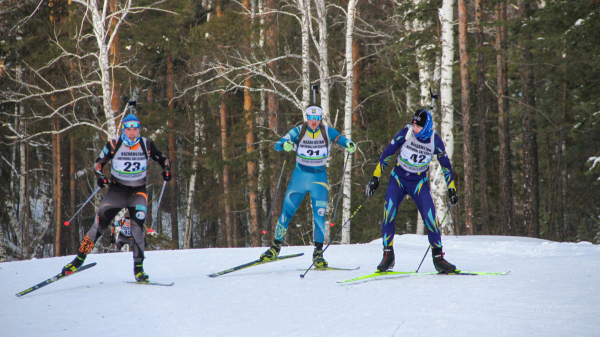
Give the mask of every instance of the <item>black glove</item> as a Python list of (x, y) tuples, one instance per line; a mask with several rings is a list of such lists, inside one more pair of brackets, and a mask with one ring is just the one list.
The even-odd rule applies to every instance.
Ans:
[(448, 191), (449, 195), (449, 199), (452, 206), (453, 206), (457, 204), (459, 200), (456, 190), (453, 188), (449, 188)]
[(100, 188), (102, 188), (109, 183), (106, 177), (102, 174), (100, 174), (97, 179), (97, 183)]
[(116, 242), (114, 234), (115, 233), (111, 234), (111, 238), (110, 243), (113, 244)]
[(379, 178), (377, 177), (373, 177), (369, 182), (366, 187), (366, 194), (368, 197), (372, 197), (379, 185)]
[(164, 170), (162, 173), (162, 174), (164, 181), (170, 181), (172, 177), (172, 175), (169, 170)]

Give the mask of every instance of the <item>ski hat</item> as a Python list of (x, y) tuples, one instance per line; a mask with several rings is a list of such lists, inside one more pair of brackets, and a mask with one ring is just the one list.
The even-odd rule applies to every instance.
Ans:
[(414, 135), (419, 139), (423, 139), (421, 140), (428, 139), (433, 134), (432, 125), (432, 117), (429, 111), (424, 109), (420, 109), (415, 112), (413, 119), (413, 123), (423, 127), (421, 131)]
[[(307, 119), (311, 119), (321, 120), (323, 115), (323, 112), (322, 108), (318, 104), (312, 103), (307, 107), (305, 111), (307, 116)], [(310, 118), (311, 116), (316, 116), (311, 118)]]
[(140, 124), (139, 120), (135, 115), (131, 114), (129, 114), (123, 119), (122, 124), (122, 133), (121, 138), (123, 142), (126, 146), (131, 147), (139, 143), (140, 139), (140, 135), (139, 132), (137, 136), (134, 140), (130, 140), (126, 135), (124, 131), (125, 128), (136, 128), (140, 129)]

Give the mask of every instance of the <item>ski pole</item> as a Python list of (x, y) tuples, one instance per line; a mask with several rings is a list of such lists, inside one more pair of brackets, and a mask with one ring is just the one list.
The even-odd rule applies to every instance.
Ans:
[(344, 168), (342, 178), (340, 182), (340, 187), (338, 193), (337, 201), (336, 202), (336, 206), (335, 206), (333, 215), (332, 220), (330, 223), (330, 227), (333, 227), (334, 225), (335, 218), (337, 213), (337, 210), (339, 205), (340, 197), (341, 199), (342, 184), (346, 170), (346, 168), (350, 154), (350, 152), (348, 152), (344, 166)]
[(280, 174), (275, 193), (275, 195), (272, 200), (272, 206), (270, 211), (268, 217), (265, 227), (265, 228), (262, 232), (263, 235), (266, 235), (268, 233), (268, 229), (271, 216), (275, 205), (276, 199), (278, 193), (279, 187), (284, 170), (289, 152), (286, 152), (286, 153)]
[(70, 223), (76, 216), (84, 207), (91, 199), (101, 188), (102, 187), (97, 187), (96, 189), (89, 197), (84, 203), (72, 217), (67, 221), (65, 221), (64, 225), (67, 226), (70, 224)]
[[(341, 227), (335, 236), (334, 236), (323, 250), (323, 254), (331, 244), (337, 237), (341, 232), (343, 228), (347, 225), (354, 216), (361, 208), (367, 200), (370, 197), (366, 197), (359, 206), (350, 217)], [(302, 278), (306, 277), (305, 276), (310, 270), (313, 266), (315, 262), (314, 260), (313, 262), (310, 266), (304, 273), (299, 276)]]
[[(416, 273), (418, 272), (425, 258), (429, 251), (430, 247), (430, 245), (428, 245), (428, 247), (424, 256), (416, 271)], [(449, 202), (448, 207), (449, 205), (448, 209), (445, 214), (441, 222), (439, 227), (441, 228), (442, 225), (444, 221), (452, 206), (451, 206)]]
[[(158, 216), (158, 212), (163, 195), (164, 191), (167, 181), (164, 181), (159, 198), (156, 209), (157, 209), (157, 218)], [(154, 226), (156, 223), (156, 218), (154, 218), (153, 221), (153, 227), (156, 227)]]

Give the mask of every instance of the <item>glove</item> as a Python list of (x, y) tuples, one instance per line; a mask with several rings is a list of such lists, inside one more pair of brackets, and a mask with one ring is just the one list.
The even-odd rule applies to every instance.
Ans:
[(164, 170), (162, 173), (162, 174), (164, 181), (170, 181), (172, 177), (172, 175), (169, 170)]
[(368, 197), (372, 197), (379, 185), (379, 178), (375, 177), (373, 177), (367, 185), (366, 188), (366, 194)]
[(111, 238), (110, 243), (113, 244), (116, 242), (114, 234), (111, 234)]
[(97, 180), (98, 187), (102, 188), (109, 183), (106, 177), (102, 174), (99, 174)]
[(349, 153), (354, 153), (356, 150), (356, 146), (354, 142), (350, 141), (349, 142), (347, 145), (347, 149)]
[(448, 190), (450, 202), (452, 206), (456, 205), (457, 204), (459, 200), (456, 190), (453, 188), (449, 188)]
[(294, 148), (294, 144), (293, 142), (288, 140), (283, 144), (283, 148), (286, 152), (290, 152)]

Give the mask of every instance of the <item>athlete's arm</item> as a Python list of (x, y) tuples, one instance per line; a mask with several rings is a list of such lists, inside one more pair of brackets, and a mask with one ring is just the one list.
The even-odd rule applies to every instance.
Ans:
[(283, 151), (283, 144), (288, 141), (292, 141), (293, 143), (297, 143), (299, 135), (301, 130), (301, 126), (299, 126), (292, 129), (283, 137), (277, 142), (274, 145), (274, 149), (277, 151)]
[(436, 132), (434, 139), (435, 143), (435, 148), (434, 153), (437, 157), (442, 169), (447, 186), (449, 189), (451, 188), (455, 189), (454, 179), (453, 172), (449, 158), (445, 150), (445, 146), (443, 142)]
[(373, 177), (380, 178), (387, 165), (389, 161), (392, 157), (405, 142), (406, 136), (409, 130), (409, 127), (405, 127), (397, 133), (383, 152), (379, 159), (378, 163), (373, 174)]
[(96, 159), (94, 165), (94, 170), (97, 175), (102, 174), (104, 165), (114, 157), (114, 150), (117, 141), (113, 139), (108, 142), (104, 147), (97, 158)]
[(149, 140), (148, 141), (148, 145), (149, 157), (151, 157), (154, 161), (158, 162), (161, 167), (165, 170), (170, 170), (170, 162), (166, 156), (159, 150), (155, 143)]

